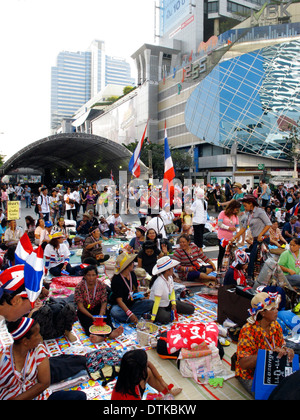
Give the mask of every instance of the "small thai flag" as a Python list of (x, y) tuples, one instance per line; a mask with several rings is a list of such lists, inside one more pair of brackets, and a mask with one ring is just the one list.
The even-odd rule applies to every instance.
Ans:
[(134, 176), (137, 178), (139, 178), (140, 174), (140, 165), (139, 160), (142, 148), (146, 133), (148, 122), (147, 122), (143, 135), (138, 144), (130, 160), (129, 165), (129, 170), (132, 174)]
[(222, 238), (220, 242), (220, 245), (224, 248), (229, 244), (229, 240), (224, 238)]
[(15, 252), (15, 263), (18, 264), (25, 264), (26, 259), (27, 259), (32, 252), (33, 251), (33, 247), (31, 242), (27, 233), (25, 232), (20, 239), (17, 245)]
[(30, 302), (32, 307), (34, 307), (34, 303), (40, 295), (43, 285), (44, 272), (43, 249), (40, 245), (39, 247), (30, 254), (26, 261), (24, 265), (24, 278), (25, 288)]

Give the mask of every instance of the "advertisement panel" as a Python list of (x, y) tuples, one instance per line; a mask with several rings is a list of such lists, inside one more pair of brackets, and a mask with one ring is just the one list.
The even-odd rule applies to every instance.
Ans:
[(161, 35), (164, 35), (177, 25), (181, 23), (186, 17), (189, 13), (190, 7), (190, 0), (160, 0), (161, 17), (160, 22), (160, 27)]

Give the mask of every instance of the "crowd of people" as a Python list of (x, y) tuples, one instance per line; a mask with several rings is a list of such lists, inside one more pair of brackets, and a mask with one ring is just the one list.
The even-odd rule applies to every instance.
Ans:
[[(296, 186), (287, 187), (280, 185), (272, 190), (263, 179), (256, 188), (248, 189), (246, 185), (226, 180), (225, 186), (195, 185), (181, 187), (176, 183), (168, 195), (159, 188), (124, 187), (104, 186), (99, 192), (97, 185), (66, 187), (60, 184), (50, 189), (44, 185), (40, 186), (35, 197), (28, 185), (3, 185), (1, 197), (1, 228), (2, 272), (15, 265), (15, 250), (25, 231), (34, 247), (43, 246), (45, 272), (50, 277), (68, 276), (83, 277), (75, 289), (73, 299), (59, 306), (55, 320), (48, 316), (49, 309), (43, 300), (49, 296), (49, 283), (45, 283), (33, 311), (28, 300), (23, 281), (16, 288), (0, 281), (0, 313), (6, 320), (15, 343), (0, 356), (0, 399), (49, 399), (49, 359), (41, 337), (56, 338), (64, 334), (71, 342), (76, 339), (72, 334), (72, 326), (77, 318), (92, 343), (97, 344), (108, 338), (113, 339), (123, 334), (123, 327), (114, 328), (114, 320), (122, 324), (130, 323), (136, 326), (142, 317), (153, 323), (168, 324), (174, 319), (174, 313), (190, 315), (195, 311), (194, 306), (175, 297), (174, 282), (189, 286), (205, 284), (217, 289), (227, 247), (235, 244), (237, 250), (223, 277), (224, 285), (253, 285), (256, 275), (255, 266), (261, 245), (278, 250), (278, 265), (286, 276), (287, 281), (296, 289), (300, 287), (300, 221), (297, 215), (297, 203), (300, 207), (300, 189)], [(236, 373), (247, 390), (251, 392), (249, 383), (253, 378), (258, 349), (265, 347), (262, 337), (267, 336), (268, 343), (274, 343), (273, 349), (292, 358), (292, 352), (286, 348), (280, 328), (276, 322), (277, 303), (267, 294), (258, 293), (251, 304), (253, 309), (252, 317), (242, 329), (238, 343)], [(144, 354), (132, 353), (122, 361), (121, 372), (113, 394), (113, 399), (140, 399), (148, 382), (159, 392), (166, 389), (175, 395), (181, 392), (177, 389), (169, 390), (164, 381), (160, 380), (156, 370)], [(135, 236), (128, 239), (127, 244), (116, 258), (114, 272), (111, 277), (109, 287), (100, 280), (101, 267), (112, 257), (103, 251), (103, 244), (111, 238), (125, 238), (130, 229), (121, 216), (127, 213), (136, 215)], [(7, 202), (12, 200), (25, 201), (26, 208), (34, 206), (36, 220), (29, 215), (25, 217), (25, 229), (18, 227), (17, 220), (7, 220)], [(218, 243), (218, 255), (216, 261), (205, 254), (204, 233), (212, 227), (211, 219), (215, 220), (213, 229)], [(99, 336), (91, 333), (91, 327), (98, 316), (105, 317), (108, 330), (106, 335)], [(82, 248), (81, 264), (70, 264), (72, 248)], [(149, 290), (141, 295), (141, 269), (143, 281), (148, 278)], [(122, 371), (135, 373), (133, 366), (137, 366), (139, 356), (142, 360), (140, 372), (130, 376)], [(26, 383), (21, 380), (26, 368), (30, 369)], [(81, 395), (65, 394), (65, 398), (85, 398)], [(13, 380), (7, 382), (7, 364)]]

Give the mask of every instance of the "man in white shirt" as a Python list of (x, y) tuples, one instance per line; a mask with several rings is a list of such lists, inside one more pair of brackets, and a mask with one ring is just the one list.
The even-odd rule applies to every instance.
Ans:
[(128, 229), (123, 222), (123, 221), (119, 213), (115, 213), (111, 215), (106, 219), (111, 231), (113, 231), (115, 235), (122, 234), (120, 235), (124, 235)]
[(40, 217), (44, 219), (46, 221), (45, 222), (49, 220), (50, 214), (50, 198), (48, 195), (48, 190), (45, 186), (41, 188), (41, 193), (39, 197), (37, 199), (37, 203)]

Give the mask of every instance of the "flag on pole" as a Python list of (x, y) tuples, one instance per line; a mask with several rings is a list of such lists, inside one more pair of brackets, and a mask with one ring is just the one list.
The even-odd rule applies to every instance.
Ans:
[(111, 169), (110, 178), (113, 182), (114, 181), (114, 177)]
[(18, 242), (15, 252), (15, 263), (18, 264), (24, 264), (26, 260), (32, 252), (33, 251), (33, 247), (28, 235), (26, 231)]
[(41, 292), (43, 284), (44, 270), (43, 252), (43, 248), (40, 246), (30, 254), (26, 261), (24, 265), (24, 278), (25, 288), (30, 302), (32, 307), (34, 307), (34, 303), (37, 299)]
[(165, 123), (165, 131), (164, 152), (164, 173), (163, 186), (163, 190), (166, 191), (166, 196), (171, 206), (173, 203), (174, 189), (173, 182), (172, 182), (175, 177), (175, 172), (171, 155), (168, 143), (166, 124), (166, 120)]
[(175, 177), (175, 172), (171, 155), (168, 143), (167, 132), (166, 125), (166, 121), (165, 123), (165, 131), (164, 150), (164, 159), (165, 157), (164, 166), (164, 179), (167, 179), (170, 183)]
[(129, 170), (132, 174), (134, 177), (139, 178), (140, 174), (140, 163), (139, 159), (140, 157), (141, 151), (145, 137), (148, 123), (148, 120), (142, 137), (138, 143), (138, 144), (130, 160), (129, 165)]

